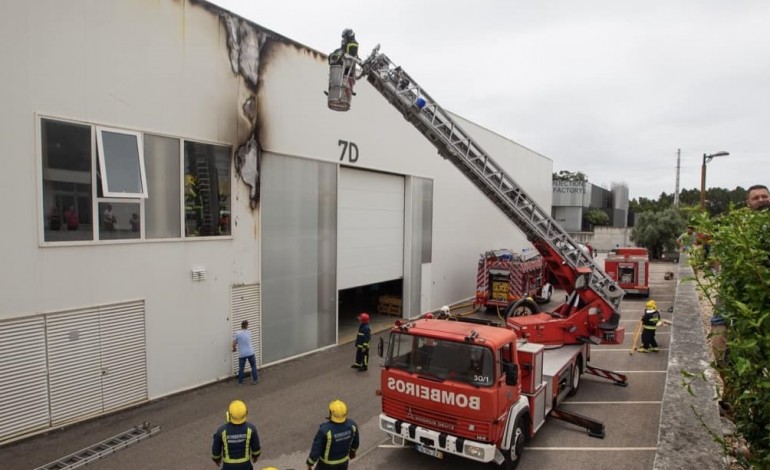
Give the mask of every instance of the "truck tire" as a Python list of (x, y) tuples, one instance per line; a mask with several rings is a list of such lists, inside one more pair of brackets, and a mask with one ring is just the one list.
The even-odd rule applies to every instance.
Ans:
[(581, 376), (583, 372), (583, 365), (582, 356), (578, 356), (573, 367), (571, 381), (572, 379), (571, 388), (567, 394), (568, 398), (576, 395), (580, 384)]
[(525, 316), (541, 312), (540, 311), (540, 307), (534, 300), (526, 298), (522, 298), (508, 305), (505, 310), (503, 316), (506, 321), (510, 317)]
[(504, 452), (504, 461), (500, 467), (503, 470), (512, 470), (516, 469), (520, 461), (528, 435), (528, 419), (526, 413), (517, 418), (513, 430), (513, 435), (510, 447)]

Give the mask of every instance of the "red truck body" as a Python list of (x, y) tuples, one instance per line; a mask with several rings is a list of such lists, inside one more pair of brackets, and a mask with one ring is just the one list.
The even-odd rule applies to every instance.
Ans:
[(649, 257), (647, 249), (635, 247), (620, 247), (609, 252), (605, 261), (605, 272), (627, 293), (638, 294), (648, 298), (650, 293), (649, 282)]
[(499, 309), (504, 309), (511, 303), (523, 298), (531, 298), (543, 302), (549, 301), (553, 289), (546, 281), (544, 260), (536, 250), (530, 250), (521, 252), (505, 249), (487, 251), (481, 255), (477, 265), (477, 277), (474, 307), (481, 307)]

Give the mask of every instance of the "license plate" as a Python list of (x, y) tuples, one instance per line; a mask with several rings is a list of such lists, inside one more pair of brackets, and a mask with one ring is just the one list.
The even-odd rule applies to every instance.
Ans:
[(443, 458), (443, 452), (427, 447), (421, 444), (416, 444), (415, 447), (418, 452), (431, 456), (436, 458), (441, 459)]

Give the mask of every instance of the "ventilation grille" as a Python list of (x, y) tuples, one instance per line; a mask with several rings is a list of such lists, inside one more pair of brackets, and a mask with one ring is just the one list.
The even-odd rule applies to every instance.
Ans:
[(195, 281), (202, 281), (206, 280), (206, 267), (203, 265), (196, 265), (198, 266), (193, 266), (191, 272), (192, 280)]

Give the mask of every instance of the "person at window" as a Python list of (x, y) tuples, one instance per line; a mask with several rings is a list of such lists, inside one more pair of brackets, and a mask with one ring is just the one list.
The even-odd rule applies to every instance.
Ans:
[(115, 225), (117, 222), (117, 220), (113, 213), (111, 204), (107, 204), (106, 208), (103, 214), (103, 221), (104, 227), (106, 231), (115, 231)]
[(65, 220), (68, 230), (73, 231), (77, 230), (79, 225), (79, 221), (78, 214), (74, 206), (72, 204), (65, 213)]
[(251, 369), (252, 379), (252, 384), (258, 383), (258, 374), (256, 366), (255, 354), (253, 348), (251, 340), (251, 335), (248, 329), (249, 322), (245, 319), (241, 324), (241, 329), (234, 334), (234, 339), (232, 343), (232, 352), (238, 351), (239, 355), (238, 382), (239, 386), (243, 384), (245, 364), (248, 360)]
[(61, 224), (59, 213), (59, 208), (56, 206), (52, 206), (49, 211), (48, 216), (49, 226), (49, 230), (56, 231), (60, 230)]
[(131, 230), (134, 232), (139, 232), (140, 226), (140, 221), (139, 217), (137, 213), (132, 213), (132, 215), (130, 221)]

